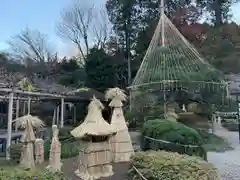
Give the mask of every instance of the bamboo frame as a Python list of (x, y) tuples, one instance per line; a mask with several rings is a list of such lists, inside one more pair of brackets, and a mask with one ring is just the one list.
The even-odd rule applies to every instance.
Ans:
[[(12, 120), (13, 120), (12, 116), (13, 112), (12, 114), (13, 110), (13, 98), (14, 94), (11, 92), (9, 96), (8, 112), (8, 124), (7, 135), (8, 133), (7, 142), (7, 147), (5, 148), (9, 149), (11, 145), (12, 129)], [(6, 151), (6, 159), (9, 160), (10, 160), (10, 155), (9, 151)]]

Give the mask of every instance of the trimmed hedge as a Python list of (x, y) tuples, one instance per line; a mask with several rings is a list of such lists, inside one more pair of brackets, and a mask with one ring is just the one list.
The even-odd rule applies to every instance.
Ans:
[(41, 180), (66, 180), (68, 179), (64, 177), (63, 174), (59, 173), (53, 173), (55, 174), (45, 171), (44, 171), (40, 169), (33, 169), (28, 171), (20, 168), (21, 167), (1, 167), (0, 170), (0, 180), (34, 180), (32, 179)]
[[(157, 120), (151, 120), (146, 122), (143, 126), (142, 130), (142, 134), (141, 147), (143, 151), (150, 150), (164, 150), (173, 152), (177, 152), (181, 154), (186, 154), (190, 155), (199, 156), (205, 159), (207, 159), (206, 154), (207, 154), (205, 150), (202, 145), (204, 141), (197, 131), (184, 125), (177, 122), (175, 122), (167, 120), (155, 119)], [(145, 136), (159, 140), (167, 141), (168, 142), (156, 141), (150, 139), (147, 139)], [(190, 147), (191, 145), (194, 146), (198, 146), (196, 147)]]
[(216, 180), (220, 180), (217, 170), (213, 165), (205, 161), (200, 158), (186, 155), (181, 155), (177, 153), (172, 153), (164, 151), (150, 151), (146, 152), (139, 152), (135, 154), (132, 158), (130, 169), (128, 175), (130, 180), (142, 180), (142, 178), (136, 171), (134, 168), (135, 166), (139, 172), (147, 179), (158, 180)]
[(12, 144), (9, 149), (10, 153), (10, 157), (12, 161), (13, 162), (18, 164), (19, 162), (20, 164), (21, 152), (22, 148), (22, 144)]

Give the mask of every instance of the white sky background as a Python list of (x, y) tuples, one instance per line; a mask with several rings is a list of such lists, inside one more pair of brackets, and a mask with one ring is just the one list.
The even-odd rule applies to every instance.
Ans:
[(238, 24), (240, 24), (240, 2), (238, 3), (237, 3), (233, 6), (232, 7), (233, 21), (234, 21)]

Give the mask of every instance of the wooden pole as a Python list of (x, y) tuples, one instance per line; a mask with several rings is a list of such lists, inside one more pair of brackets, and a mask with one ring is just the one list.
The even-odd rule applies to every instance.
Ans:
[(61, 122), (60, 127), (63, 128), (64, 124), (64, 104), (65, 106), (64, 102), (64, 98), (61, 98)]
[(238, 126), (239, 138), (239, 145), (240, 143), (240, 115), (239, 117), (240, 111), (240, 103), (238, 103), (238, 114), (237, 118), (238, 122)]
[(31, 99), (32, 98), (28, 97), (28, 114), (30, 114), (31, 110)]
[(24, 116), (26, 113), (26, 104), (24, 100), (23, 103), (23, 112), (22, 116)]
[(59, 104), (57, 107), (57, 111), (56, 115), (57, 119), (57, 127), (59, 127)]
[(76, 124), (76, 105), (74, 103), (73, 112), (74, 110), (73, 116), (73, 120), (75, 126)]
[(53, 114), (52, 125), (55, 125), (56, 123), (56, 109), (55, 107)]
[(10, 160), (10, 156), (9, 149), (11, 145), (12, 133), (12, 122), (13, 106), (13, 92), (11, 92), (9, 97), (8, 112), (8, 124), (7, 135), (7, 139), (6, 154), (6, 159), (9, 160)]
[[(15, 118), (17, 119), (19, 116), (19, 99), (17, 99), (16, 102), (16, 114)], [(15, 132), (17, 132), (17, 124), (15, 122)]]

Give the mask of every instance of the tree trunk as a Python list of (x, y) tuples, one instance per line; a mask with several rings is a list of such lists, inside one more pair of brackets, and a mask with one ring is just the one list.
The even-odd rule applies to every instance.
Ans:
[(219, 0), (215, 0), (214, 4), (214, 8), (215, 22), (214, 21), (215, 26), (219, 26), (223, 23), (222, 10), (222, 4)]

